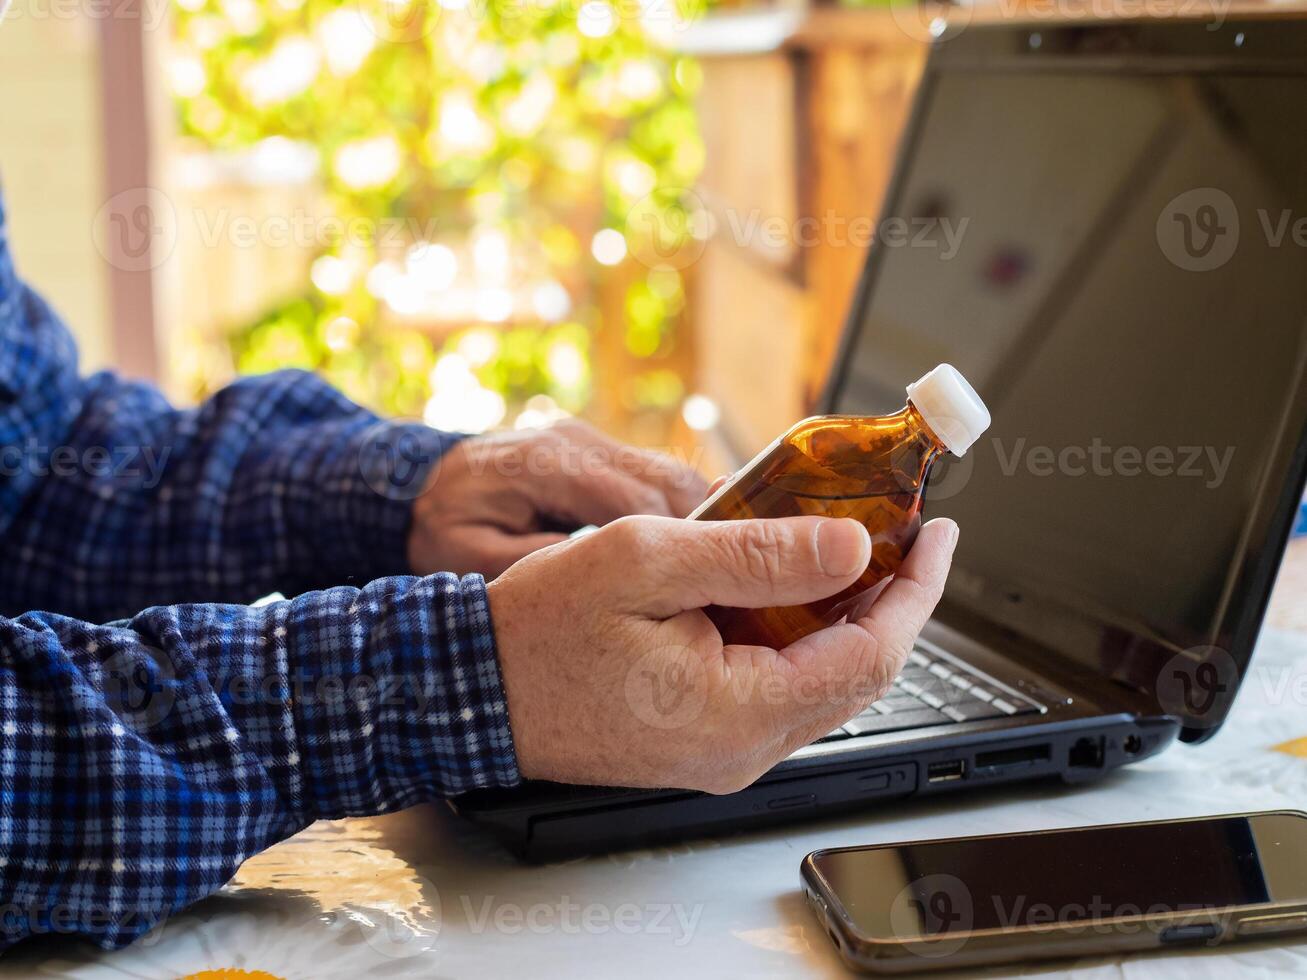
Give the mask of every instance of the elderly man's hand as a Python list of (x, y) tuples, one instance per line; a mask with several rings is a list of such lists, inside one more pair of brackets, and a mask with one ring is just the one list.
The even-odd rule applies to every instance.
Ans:
[(720, 793), (743, 788), (799, 747), (828, 733), (886, 692), (940, 597), (957, 537), (957, 525), (942, 519), (925, 524), (901, 569), (860, 620), (823, 629), (783, 649), (726, 645), (701, 608), (710, 604), (752, 607), (798, 604), (831, 595), (852, 583), (870, 560), (870, 540), (863, 526), (851, 520), (809, 517), (721, 522), (696, 522), (643, 517), (622, 519), (593, 534), (540, 551), (521, 561), (488, 588), (519, 769), (525, 777), (587, 784), (688, 788)]
[(417, 575), (441, 571), (461, 573), (478, 572), (492, 579), (528, 553), (565, 540), (568, 532), (586, 524), (602, 525), (631, 514), (683, 517), (706, 497), (706, 484), (692, 469), (666, 455), (619, 444), (584, 423), (570, 420), (542, 429), (502, 433), (464, 440), (443, 456), (432, 473), (427, 489), (415, 502), (407, 550), (411, 567)]

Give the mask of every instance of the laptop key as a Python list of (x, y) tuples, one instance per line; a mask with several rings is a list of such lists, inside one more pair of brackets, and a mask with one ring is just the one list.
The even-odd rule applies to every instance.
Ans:
[(973, 703), (984, 704), (985, 702), (971, 696), (970, 692), (959, 689), (950, 685), (944, 685), (934, 691), (944, 705), (952, 704)]
[(921, 685), (912, 680), (904, 679), (900, 679), (897, 683), (898, 688), (915, 698), (919, 698), (923, 689)]
[(928, 680), (916, 685), (917, 690), (910, 692), (919, 698), (923, 698), (927, 693), (946, 702), (956, 689), (950, 684), (932, 675)]
[(932, 691), (927, 690), (923, 690), (919, 697), (921, 701), (930, 707), (936, 709), (942, 708), (945, 704), (944, 700)]
[(930, 708), (921, 708), (910, 711), (897, 711), (888, 715), (859, 716), (844, 725), (844, 730), (854, 736), (918, 728), (948, 723), (950, 719), (941, 712)]
[(947, 705), (941, 709), (943, 713), (953, 720), (959, 722), (979, 720), (1003, 716), (1002, 712), (991, 705), (982, 702), (970, 701), (957, 704)]
[(921, 691), (933, 691), (937, 694), (949, 685), (933, 674), (925, 674), (925, 677), (907, 677), (898, 688), (920, 699)]
[(937, 675), (930, 671), (905, 671), (900, 676), (907, 682), (916, 684), (923, 687), (942, 684), (943, 680)]
[(849, 733), (842, 728), (838, 728), (830, 733), (818, 739), (816, 744), (824, 743), (836, 740), (843, 739), (850, 737)]
[(862, 714), (869, 715), (875, 714), (888, 715), (900, 714), (906, 712), (922, 710), (926, 706), (920, 701), (916, 699), (910, 699), (905, 701), (892, 703), (878, 702), (865, 710)]
[(910, 703), (916, 703), (916, 698), (904, 690), (897, 688), (892, 688), (889, 692), (876, 703), (887, 703), (894, 706)]
[(903, 711), (916, 710), (922, 708), (922, 702), (915, 698), (893, 699), (885, 699), (875, 703), (865, 713), (875, 713), (887, 715)]

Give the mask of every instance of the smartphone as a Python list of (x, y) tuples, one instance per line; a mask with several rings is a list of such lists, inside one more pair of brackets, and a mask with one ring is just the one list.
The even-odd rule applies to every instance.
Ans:
[(818, 850), (803, 858), (800, 877), (808, 901), (849, 967), (869, 973), (900, 974), (966, 966), (1226, 942), (1307, 932), (1307, 814), (1295, 810)]

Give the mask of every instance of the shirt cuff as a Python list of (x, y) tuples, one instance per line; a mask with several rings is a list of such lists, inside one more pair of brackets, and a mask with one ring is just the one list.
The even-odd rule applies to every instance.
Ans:
[(294, 747), (286, 795), (308, 820), (384, 813), (481, 788), (514, 786), (520, 780), (483, 579), (441, 573), (423, 578), (401, 577), (377, 580), (361, 590), (341, 588), (312, 593), (285, 605)]
[(317, 498), (320, 510), (314, 521), (316, 537), (332, 550), (330, 566), (349, 570), (349, 579), (364, 581), (410, 571), (407, 547), (414, 502), (427, 486), (430, 473), (443, 455), (466, 436), (439, 431), (419, 423), (379, 421), (349, 436), (341, 451), (333, 455), (317, 482), (323, 491)]
[(448, 653), (447, 661), (435, 676), (427, 675), (432, 682), (426, 698), (426, 709), (413, 716), (418, 741), (435, 738), (439, 743), (434, 760), (448, 763), (436, 776), (441, 795), (452, 795), (480, 788), (514, 786), (520, 779), (484, 577), (473, 573), (458, 579), (451, 575), (441, 574), (421, 580), (436, 593), (431, 598), (437, 611), (433, 647)]

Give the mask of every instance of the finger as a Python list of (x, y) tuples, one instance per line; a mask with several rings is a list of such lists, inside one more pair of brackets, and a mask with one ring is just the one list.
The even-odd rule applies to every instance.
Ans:
[(716, 493), (730, 478), (730, 474), (724, 474), (717, 477), (708, 488), (704, 498), (709, 497)]
[(666, 453), (646, 451), (648, 465), (646, 470), (647, 480), (662, 489), (671, 505), (674, 516), (685, 517), (706, 498), (710, 491), (707, 482), (696, 470)]
[(526, 491), (540, 513), (569, 522), (575, 526), (587, 524), (603, 525), (622, 517), (633, 515), (673, 516), (673, 508), (661, 490), (617, 471), (605, 462), (593, 461), (580, 472), (561, 469), (530, 482)]
[(660, 618), (712, 604), (752, 608), (805, 603), (829, 596), (848, 586), (866, 569), (872, 548), (866, 529), (854, 520), (803, 516), (799, 517), (729, 521), (656, 521), (645, 519), (626, 521), (591, 536), (596, 546), (626, 551), (633, 573), (619, 586), (627, 593), (631, 611)]
[[(659, 492), (668, 503), (670, 516), (685, 516), (705, 498), (707, 491), (706, 482), (696, 470), (671, 454), (624, 444), (580, 420), (568, 420), (557, 427), (559, 434), (567, 441), (592, 452), (594, 457), (605, 462), (608, 467), (623, 475)], [(646, 509), (626, 511), (628, 513), (660, 513)]]
[(943, 592), (959, 533), (958, 525), (950, 519), (941, 518), (929, 522), (922, 527), (906, 558), (884, 591), (860, 623), (878, 635), (891, 636), (908, 649), (931, 615)]
[(631, 514), (672, 515), (672, 507), (660, 490), (632, 478), (614, 469), (609, 449), (594, 444), (595, 432), (580, 422), (570, 422), (536, 433), (521, 454), (525, 457), (529, 475), (515, 484), (517, 491), (525, 497), (536, 514), (572, 528), (588, 524), (602, 525)]
[(605, 440), (611, 450), (614, 468), (627, 475), (663, 493), (669, 503), (673, 516), (684, 517), (702, 502), (708, 493), (707, 483), (697, 471), (669, 453), (618, 444), (610, 440)]
[(751, 669), (765, 676), (750, 687), (759, 694), (751, 701), (742, 724), (759, 739), (770, 733), (785, 741), (785, 754), (830, 732), (878, 698), (890, 686), (898, 667), (890, 658), (882, 657), (878, 639), (860, 626), (846, 622), (817, 631), (776, 653), (745, 647), (726, 647), (727, 661), (736, 672)]
[(957, 537), (957, 525), (943, 518), (923, 526), (906, 560), (863, 619), (822, 630), (793, 643), (778, 654), (787, 665), (778, 669), (787, 680), (784, 689), (791, 692), (789, 716), (771, 722), (790, 726), (800, 744), (826, 733), (886, 693), (941, 596)]
[(882, 654), (889, 656), (896, 663), (895, 672), (900, 668), (942, 596), (959, 534), (958, 525), (949, 519), (935, 519), (922, 527), (904, 562), (866, 615), (856, 623), (877, 639)]

